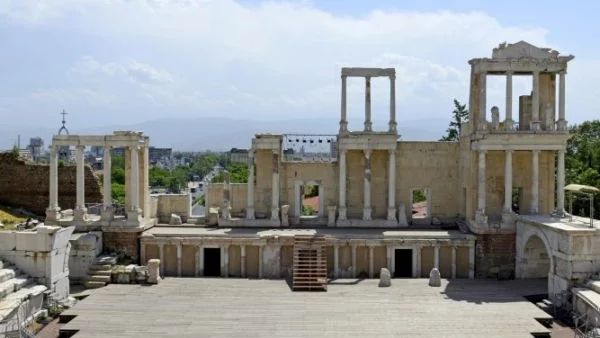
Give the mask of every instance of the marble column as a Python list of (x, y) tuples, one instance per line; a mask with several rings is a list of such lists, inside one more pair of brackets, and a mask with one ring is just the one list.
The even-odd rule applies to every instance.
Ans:
[(334, 247), (334, 268), (333, 274), (334, 278), (339, 278), (339, 247), (340, 246), (336, 245)]
[(416, 253), (415, 251), (416, 261), (416, 273), (415, 277), (417, 277), (417, 278), (421, 276), (421, 247), (415, 247)]
[(139, 206), (139, 165), (138, 146), (131, 146), (129, 148), (131, 167), (129, 177), (126, 177), (132, 182), (129, 184), (130, 192), (130, 202), (131, 204), (129, 209), (127, 212), (127, 223), (130, 225), (139, 225), (141, 216), (141, 210)]
[(352, 278), (356, 278), (357, 272), (356, 264), (357, 260), (356, 253), (357, 248), (356, 245), (352, 245), (351, 247), (351, 251), (352, 269), (351, 267), (352, 274)]
[(393, 249), (389, 247), (386, 247), (386, 259), (387, 267), (390, 272), (392, 275), (393, 277)]
[(84, 148), (86, 148), (82, 145), (78, 145), (76, 148), (76, 206), (74, 210), (73, 209), (74, 220), (86, 220), (87, 209), (85, 206), (85, 183)]
[(255, 158), (255, 154), (252, 148), (249, 152), (249, 168), (247, 188), (247, 201), (246, 218), (249, 220), (255, 220), (254, 196), (254, 192)]
[(396, 133), (397, 131), (396, 112), (396, 95), (395, 82), (396, 78), (395, 75), (389, 76), (390, 80), (390, 111), (389, 132), (392, 133)]
[(46, 211), (46, 221), (55, 221), (60, 219), (60, 208), (58, 204), (58, 159), (57, 157), (58, 147), (54, 145), (50, 146), (49, 173), (49, 205)]
[(261, 279), (263, 278), (263, 246), (261, 245), (257, 248), (259, 249), (258, 258), (258, 265), (259, 263), (258, 270), (258, 278)]
[(532, 108), (531, 127), (530, 125), (531, 130), (540, 130), (540, 123), (539, 112), (540, 108), (539, 95), (539, 71), (533, 71), (532, 98)]
[(389, 150), (389, 155), (388, 178), (388, 210), (387, 219), (388, 221), (397, 222), (396, 213), (396, 200), (395, 196), (396, 182), (396, 149), (392, 149), (394, 150)]
[(480, 225), (487, 224), (487, 217), (485, 213), (486, 205), (486, 154), (487, 150), (479, 150), (478, 154), (478, 207), (476, 213), (476, 222)]
[(241, 245), (241, 276), (242, 278), (246, 278), (246, 263), (247, 265), (246, 258), (246, 247), (245, 245)]
[(368, 75), (367, 77), (365, 77), (366, 84), (365, 89), (365, 112), (364, 131), (366, 132), (370, 132), (372, 131), (371, 110), (371, 79)]
[(339, 205), (338, 220), (347, 220), (346, 195), (346, 164), (347, 166), (346, 159), (346, 150), (342, 149), (339, 153), (339, 202), (338, 200)]
[(180, 243), (177, 244), (177, 249), (176, 253), (177, 257), (177, 276), (180, 277), (182, 276), (182, 244)]
[(512, 150), (505, 150), (505, 157), (504, 190), (504, 213), (512, 214)]
[(514, 122), (512, 118), (512, 104), (513, 106), (512, 97), (513, 88), (512, 85), (512, 71), (508, 71), (506, 74), (506, 108), (505, 106), (506, 112), (506, 117), (504, 125), (504, 130), (513, 130), (513, 126)]
[(342, 75), (341, 79), (342, 79), (341, 105), (341, 110), (340, 129), (340, 133), (348, 132), (347, 131), (347, 123), (348, 125), (347, 118), (347, 76)]
[(198, 248), (198, 258), (199, 256), (198, 263), (198, 272), (200, 276), (204, 276), (204, 247), (201, 245), (199, 245)]
[(536, 215), (539, 211), (539, 158), (540, 150), (532, 150), (532, 171), (531, 200), (531, 204), (530, 213)]
[(160, 268), (160, 273), (163, 278), (164, 276), (164, 267), (165, 263), (164, 256), (164, 243), (160, 243), (159, 246), (159, 250)]
[(456, 266), (457, 268), (456, 261), (456, 248), (457, 247), (453, 246), (451, 248), (451, 260), (452, 264), (451, 269), (451, 278), (455, 279), (456, 277)]
[(374, 278), (374, 248), (373, 246), (369, 246), (368, 249), (369, 269), (368, 274), (369, 272), (369, 278)]
[(565, 150), (558, 150), (557, 169), (557, 185), (556, 187), (557, 191), (557, 195), (556, 210), (558, 215), (563, 216), (565, 213), (564, 204), (565, 198), (564, 194), (565, 178)]
[(371, 151), (372, 150), (368, 149), (364, 151), (365, 160), (364, 177), (364, 194), (363, 199), (364, 197), (363, 220), (366, 221), (370, 221), (371, 219), (371, 177)]
[(469, 270), (468, 275), (469, 273), (469, 279), (474, 279), (475, 273), (474, 269), (475, 265), (475, 250), (474, 246), (470, 246), (469, 249)]
[(102, 219), (109, 222), (113, 220), (114, 212), (112, 202), (112, 193), (111, 170), (111, 146), (105, 146), (103, 152), (104, 150), (103, 159), (103, 200)]
[(279, 155), (277, 150), (273, 150), (273, 162), (272, 185), (272, 195), (271, 218), (272, 221), (280, 221), (279, 214)]
[(440, 251), (440, 247), (437, 245), (435, 245), (434, 248), (434, 268), (437, 268), (439, 271), (439, 267)]
[(559, 74), (559, 118), (557, 122), (557, 129), (563, 131), (567, 130), (567, 122), (565, 119), (565, 77), (566, 72), (562, 70)]
[(487, 84), (486, 83), (487, 75), (484, 71), (479, 74), (479, 129), (484, 131), (487, 130), (486, 106), (486, 88)]
[(221, 248), (222, 254), (222, 275), (225, 279), (229, 277), (229, 245), (226, 245)]
[(199, 277), (200, 275), (200, 263), (199, 265), (200, 259), (200, 248), (201, 247), (197, 246), (196, 247), (194, 258), (195, 265), (194, 274), (195, 277)]

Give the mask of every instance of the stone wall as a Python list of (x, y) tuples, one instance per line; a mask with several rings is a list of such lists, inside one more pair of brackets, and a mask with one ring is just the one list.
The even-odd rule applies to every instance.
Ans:
[[(20, 207), (39, 215), (45, 215), (45, 211), (49, 204), (49, 166), (45, 165), (29, 163), (22, 160), (15, 159), (8, 153), (0, 153), (0, 199), (0, 204), (15, 207)], [(76, 166), (64, 166), (58, 168), (59, 206), (63, 209), (71, 209), (75, 207), (76, 201)], [(103, 198), (99, 181), (90, 168), (85, 166), (85, 203), (101, 203)]]
[(515, 234), (490, 234), (486, 235), (477, 235), (475, 246), (475, 278), (487, 278), (510, 279), (515, 277), (516, 240)]
[(140, 232), (113, 231), (103, 231), (103, 252), (111, 252), (128, 255), (133, 261), (138, 261), (139, 257), (139, 238)]
[[(230, 183), (230, 196), (231, 214), (235, 217), (243, 217), (245, 214), (247, 206), (247, 187), (248, 187), (247, 183)], [(205, 204), (206, 208), (218, 207), (219, 209), (223, 204), (223, 193), (224, 183), (209, 183), (205, 189)]]
[(152, 212), (151, 218), (158, 218), (159, 223), (169, 223), (171, 214), (175, 214), (181, 216), (186, 219), (191, 215), (191, 198), (190, 194), (158, 194), (151, 197), (157, 201), (156, 209), (156, 213)]
[(95, 263), (96, 257), (102, 253), (102, 231), (93, 231), (86, 233), (77, 233), (72, 235), (70, 239), (71, 249), (69, 257), (69, 276), (71, 283), (82, 282), (88, 274), (89, 267)]

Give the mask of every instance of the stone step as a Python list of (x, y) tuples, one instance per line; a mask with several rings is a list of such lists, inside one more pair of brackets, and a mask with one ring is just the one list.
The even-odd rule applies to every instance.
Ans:
[(109, 278), (112, 274), (112, 270), (90, 270), (89, 272), (88, 270), (88, 275), (106, 276), (109, 276)]
[(595, 280), (588, 282), (588, 286), (594, 291), (597, 293), (600, 293), (600, 281), (598, 280)]
[(0, 301), (0, 322), (9, 315), (11, 315), (16, 308), (20, 305), (22, 301), (26, 300), (32, 296), (36, 296), (42, 293), (48, 289), (42, 285), (29, 285), (17, 291), (10, 294)]
[(0, 269), (0, 283), (2, 283), (15, 277), (16, 276), (16, 272), (15, 269), (9, 268), (2, 268), (4, 269)]
[(111, 280), (111, 276), (97, 275), (89, 275), (88, 277), (87, 275), (86, 281), (91, 281), (109, 283)]
[(85, 288), (86, 288), (90, 289), (103, 287), (107, 284), (103, 282), (93, 281), (85, 281), (84, 284)]
[(107, 264), (93, 264), (95, 265), (91, 265), (88, 270), (95, 271), (101, 270), (103, 271), (107, 271), (111, 270), (112, 266)]
[(115, 265), (117, 262), (117, 257), (115, 256), (111, 256), (105, 255), (107, 256), (100, 256), (96, 258), (95, 264), (98, 265)]

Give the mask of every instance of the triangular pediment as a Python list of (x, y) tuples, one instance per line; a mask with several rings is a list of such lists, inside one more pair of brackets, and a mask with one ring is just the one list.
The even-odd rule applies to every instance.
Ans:
[(503, 43), (493, 50), (492, 59), (500, 60), (515, 59), (528, 59), (545, 60), (550, 59), (557, 60), (559, 53), (549, 48), (540, 48), (524, 41), (519, 41), (519, 42), (512, 44)]

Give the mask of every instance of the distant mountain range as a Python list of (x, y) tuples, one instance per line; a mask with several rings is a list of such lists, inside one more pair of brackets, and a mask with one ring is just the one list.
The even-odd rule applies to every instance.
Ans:
[[(116, 130), (131, 130), (142, 131), (149, 136), (152, 145), (158, 147), (170, 147), (175, 150), (186, 151), (198, 151), (209, 150), (222, 151), (234, 148), (248, 148), (255, 134), (264, 133), (297, 133), (333, 135), (337, 133), (339, 120), (335, 119), (308, 119), (263, 121), (250, 119), (240, 120), (222, 118), (204, 117), (192, 119), (159, 119), (131, 125), (117, 125), (88, 128), (78, 130), (70, 129), (71, 134), (109, 134)], [(444, 135), (449, 121), (441, 119), (424, 119), (409, 121), (398, 121), (398, 129), (402, 140), (413, 141), (432, 141), (437, 140)], [(25, 147), (29, 142), (29, 138), (38, 136), (43, 138), (46, 146), (50, 144), (51, 137), (57, 132), (57, 128), (39, 128), (23, 126), (16, 126), (6, 127), (0, 126), (0, 149), (11, 149), (17, 140), (17, 136), (21, 134), (21, 147)], [(387, 130), (387, 125), (374, 123), (373, 130)], [(356, 125), (351, 123), (348, 129), (355, 130), (362, 128), (360, 123)]]

